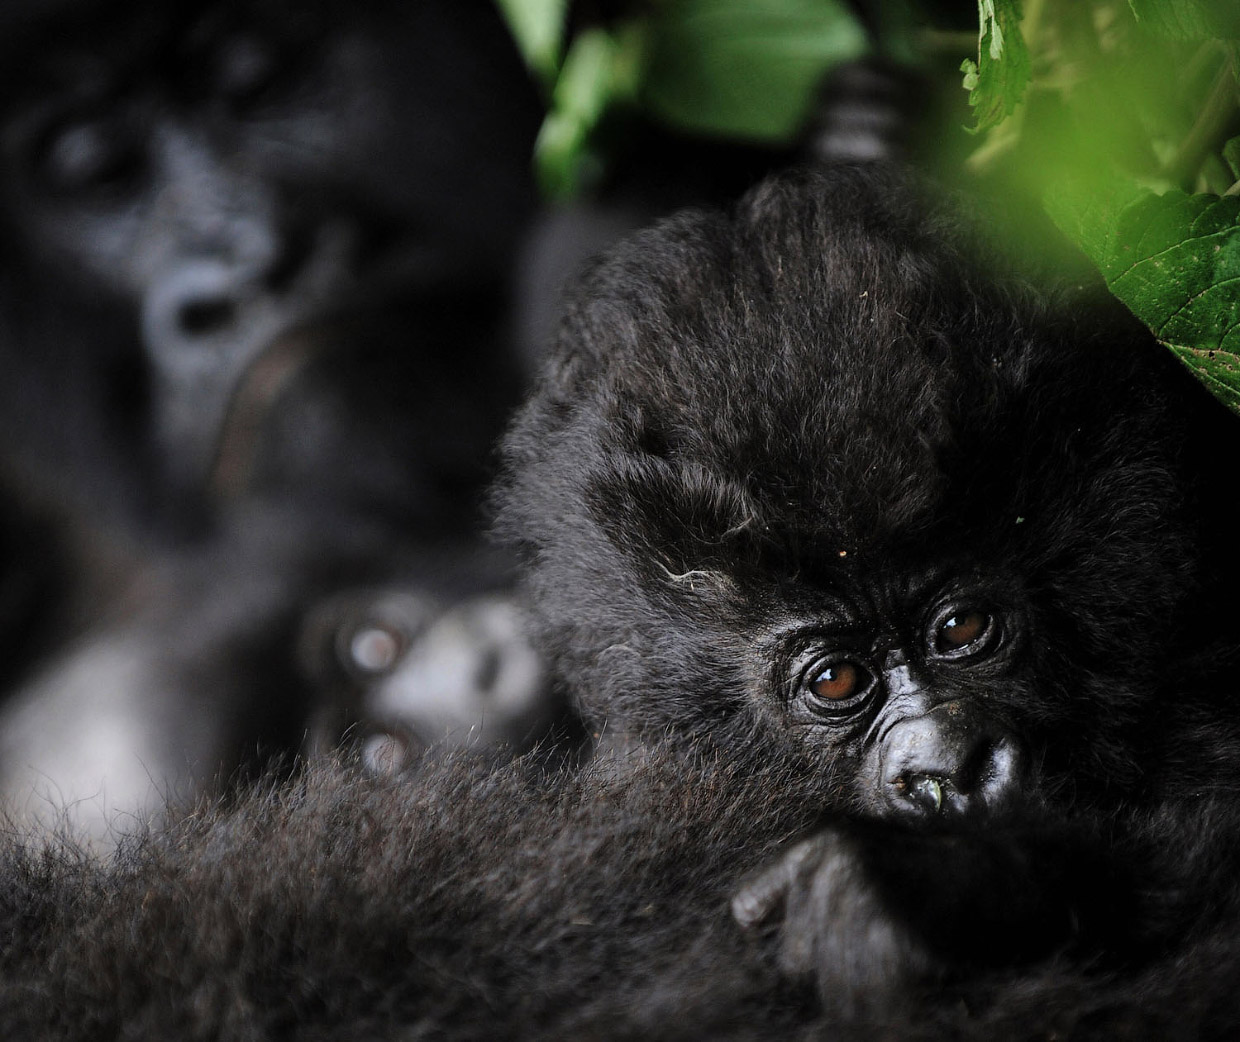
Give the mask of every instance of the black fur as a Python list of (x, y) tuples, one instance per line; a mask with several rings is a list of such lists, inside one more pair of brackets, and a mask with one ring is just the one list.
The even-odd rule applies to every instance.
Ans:
[(811, 821), (829, 794), (809, 762), (759, 745), (724, 759), (660, 747), (625, 777), (578, 771), (545, 779), (519, 762), (492, 773), (460, 758), (426, 768), (415, 785), (321, 767), (292, 788), (260, 789), (233, 809), (188, 818), (179, 828), (124, 848), (108, 868), (71, 850), (34, 851), (8, 846), (1, 863), (0, 1024), (12, 1039), (325, 1039), (329, 1038), (990, 1039), (1223, 1038), (1237, 1024), (1234, 877), (1203, 837), (1236, 833), (1236, 811), (1213, 800), (1146, 833), (1163, 858), (1139, 863), (1139, 871), (1217, 894), (1212, 914), (1187, 940), (1121, 971), (1087, 971), (1061, 956), (1017, 970), (982, 972), (947, 987), (916, 991), (856, 1017), (823, 1011), (813, 993), (782, 975), (768, 943), (743, 936), (726, 914), (730, 889)]
[[(1235, 856), (1234, 836), (1183, 834), (1168, 847), (1165, 830), (1215, 799), (1230, 807), (1240, 743), (1232, 704), (1236, 649), (1235, 571), (1214, 462), (1238, 426), (1140, 327), (1089, 284), (1038, 292), (1023, 269), (987, 247), (964, 212), (890, 170), (839, 168), (766, 182), (731, 215), (688, 213), (636, 238), (595, 267), (572, 302), (543, 383), (509, 435), (500, 527), (523, 552), (542, 646), (607, 746), (631, 751), (669, 735), (743, 750), (760, 734), (784, 734), (814, 757), (835, 788), (823, 830), (738, 891), (732, 911), (750, 929), (776, 928), (782, 968), (817, 984), (823, 1006), (862, 1017), (887, 1006), (914, 985), (1063, 953), (1083, 962), (1129, 967), (1190, 932), (1227, 895), (1199, 885)], [(851, 670), (838, 702), (814, 685)], [(979, 630), (960, 647), (946, 641), (964, 619)], [(1169, 863), (1191, 846), (1201, 853), (1186, 875)]]
[[(1236, 438), (1235, 424), (1134, 323), (1079, 287), (1043, 293), (975, 237), (958, 209), (889, 171), (843, 169), (767, 182), (730, 216), (688, 213), (635, 238), (592, 269), (574, 298), (540, 387), (508, 438), (500, 527), (524, 554), (539, 640), (600, 739), (594, 765), (544, 774), (535, 760), (489, 770), (453, 756), (402, 781), (322, 768), (131, 846), (108, 868), (61, 849), (10, 849), (3, 873), (0, 1019), (13, 1037), (358, 1038), (1222, 1038), (1239, 1028), (1240, 814), (1234, 783), (1240, 748), (1232, 697), (1237, 628), (1225, 509), (1207, 468)], [(865, 699), (826, 711), (810, 692), (822, 661), (859, 662), (875, 674)], [(911, 722), (941, 765), (885, 774), (897, 731)], [(964, 618), (990, 627), (958, 648), (934, 643)], [(995, 798), (955, 760), (958, 744), (980, 755)]]

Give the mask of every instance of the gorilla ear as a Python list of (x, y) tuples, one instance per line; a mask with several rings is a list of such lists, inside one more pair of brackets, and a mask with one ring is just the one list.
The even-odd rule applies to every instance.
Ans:
[(754, 560), (760, 552), (762, 526), (757, 507), (746, 489), (694, 462), (650, 454), (616, 451), (606, 456), (606, 467), (591, 475), (583, 495), (590, 514), (611, 542), (633, 562), (637, 571), (664, 587), (668, 578), (687, 574), (724, 576)]

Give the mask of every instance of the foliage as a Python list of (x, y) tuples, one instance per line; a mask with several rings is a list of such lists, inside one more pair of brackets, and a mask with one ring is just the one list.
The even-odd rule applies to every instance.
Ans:
[(547, 192), (564, 197), (582, 189), (607, 161), (608, 122), (637, 115), (689, 133), (771, 144), (795, 141), (824, 73), (840, 62), (875, 53), (910, 64), (945, 98), (968, 91), (969, 115), (941, 105), (948, 114), (932, 136), (971, 171), (1036, 199), (1094, 263), (1114, 293), (1227, 403), (1240, 412), (1240, 2), (1229, 0), (978, 0), (977, 18), (968, 34), (948, 18), (943, 0), (894, 0), (866, 5), (867, 28), (846, 0), (617, 0), (608, 20), (573, 16), (586, 0), (566, 11), (566, 0), (500, 0), (531, 67), (546, 86), (550, 108), (535, 158)]
[[(1225, 0), (1029, 0), (1020, 31), (1032, 61), (1004, 56), (979, 72), (987, 107), (975, 107), (974, 128), (986, 136), (969, 161), (978, 172), (1006, 174), (1040, 199), (1053, 220), (1093, 260), (1112, 291), (1228, 405), (1240, 412), (1240, 172), (1235, 169), (1240, 121), (1240, 4)], [(995, 110), (1012, 114), (995, 121)]]
[(977, 130), (996, 125), (1013, 112), (1021, 100), (1031, 75), (1029, 53), (1020, 31), (1020, 8), (1018, 0), (979, 0), (979, 37), (978, 60), (965, 59), (961, 66), (965, 88), (970, 91), (969, 102), (975, 111)]
[(605, 117), (636, 109), (667, 125), (686, 132), (772, 143), (791, 141), (803, 123), (822, 75), (837, 63), (861, 56), (871, 48), (864, 30), (844, 0), (652, 0), (623, 5), (621, 17), (580, 28), (564, 50), (565, 10), (563, 0), (497, 0), (531, 68), (547, 87), (550, 111), (536, 147), (536, 164), (543, 188), (554, 197), (569, 196), (580, 189), (600, 163), (598, 129)]

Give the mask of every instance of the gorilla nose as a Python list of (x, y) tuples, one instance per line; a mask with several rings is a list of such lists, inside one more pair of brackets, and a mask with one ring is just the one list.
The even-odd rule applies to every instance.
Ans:
[(924, 716), (903, 720), (890, 729), (884, 739), (881, 754), (881, 786), (883, 798), (895, 813), (918, 816), (991, 814), (1018, 797), (1025, 786), (1028, 759), (1017, 737), (985, 718), (980, 711), (956, 701), (940, 705)]

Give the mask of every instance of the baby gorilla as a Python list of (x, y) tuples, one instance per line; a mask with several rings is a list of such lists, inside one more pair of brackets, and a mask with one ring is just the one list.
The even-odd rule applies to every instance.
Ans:
[(426, 591), (402, 588), (349, 590), (325, 601), (312, 611), (301, 636), (303, 668), (317, 694), (305, 744), (310, 755), (329, 756), (345, 745), (355, 747), (362, 764), (370, 771), (391, 773), (414, 765), (431, 744), (445, 747), (505, 745), (518, 752), (563, 731), (559, 704), (547, 691), (542, 664), (523, 634), (519, 607), (505, 591), (493, 590), (444, 605)]
[[(509, 435), (500, 527), (525, 557), (541, 643), (616, 763), (669, 734), (734, 752), (773, 737), (816, 759), (836, 796), (821, 808), (824, 827), (734, 894), (733, 914), (744, 927), (778, 926), (781, 966), (815, 982), (828, 1006), (862, 1011), (927, 973), (1023, 964), (1057, 951), (1127, 960), (1145, 943), (1163, 944), (1168, 893), (1153, 899), (1190, 805), (1232, 793), (1240, 756), (1231, 664), (1237, 651), (1236, 566), (1207, 462), (1237, 441), (1236, 423), (1136, 323), (1081, 286), (1048, 299), (979, 242), (957, 211), (894, 173), (841, 169), (767, 182), (732, 215), (687, 213), (633, 239), (590, 272), (571, 304), (541, 386)], [(1194, 843), (1198, 860), (1174, 886), (1183, 900), (1235, 855), (1234, 828)], [(1187, 929), (1196, 913), (1178, 905), (1175, 930)]]

